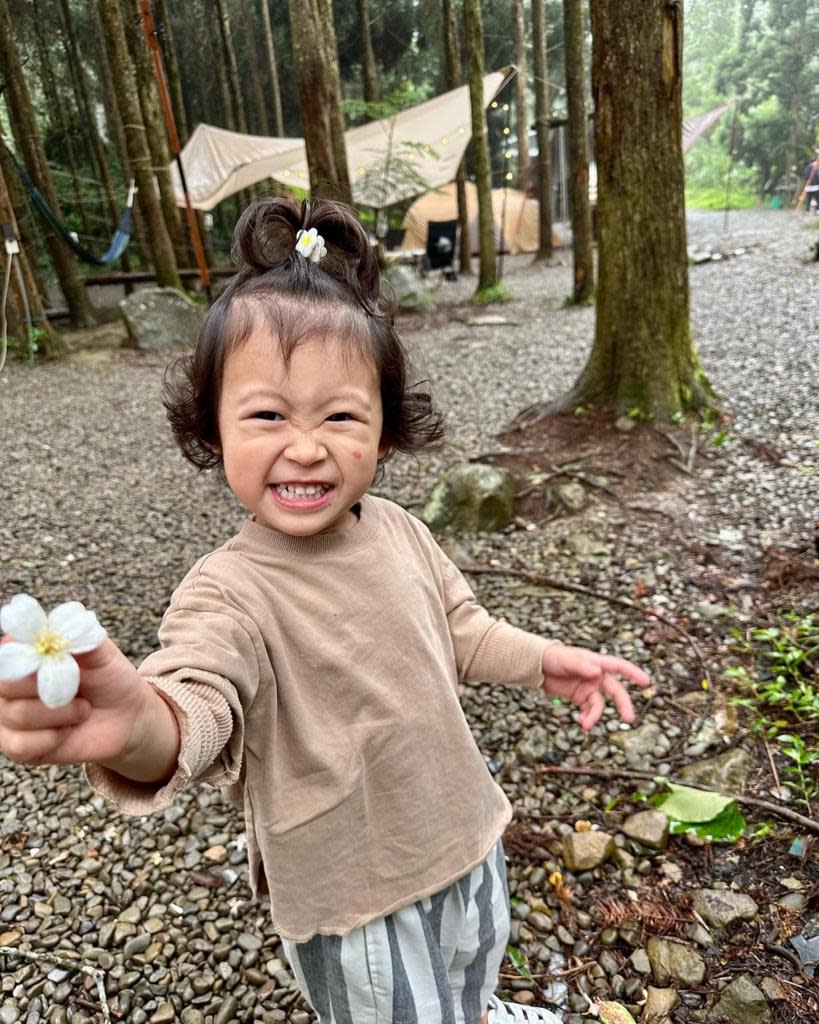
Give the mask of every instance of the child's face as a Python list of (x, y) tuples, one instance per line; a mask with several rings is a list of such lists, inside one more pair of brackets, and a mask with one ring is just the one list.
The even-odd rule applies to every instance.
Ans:
[(351, 348), (330, 340), (299, 343), (286, 367), (279, 348), (263, 324), (259, 324), (244, 343), (230, 352), (225, 363), (219, 411), (219, 429), (225, 476), (234, 493), (262, 524), (296, 537), (348, 530), (357, 520), (351, 509), (367, 490), (376, 474), (378, 458), (387, 451), (381, 440), (383, 419), (380, 387), (373, 367)]

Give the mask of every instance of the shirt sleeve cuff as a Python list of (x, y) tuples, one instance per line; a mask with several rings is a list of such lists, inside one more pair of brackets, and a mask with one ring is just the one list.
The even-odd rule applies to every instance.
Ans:
[(542, 662), (543, 654), (548, 647), (561, 641), (546, 639), (520, 629), (502, 621), (496, 621), (484, 635), (474, 655), (469, 670), (469, 678), (482, 681), (507, 685), (517, 685), (532, 689), (540, 689), (543, 677)]

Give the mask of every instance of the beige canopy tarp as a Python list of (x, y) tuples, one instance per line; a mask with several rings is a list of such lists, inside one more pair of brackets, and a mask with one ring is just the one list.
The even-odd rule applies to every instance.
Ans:
[[(386, 119), (362, 125), (344, 133), (354, 202), (379, 209), (453, 180), (472, 132), (468, 86), (463, 86)], [(270, 177), (283, 184), (309, 188), (309, 178), (304, 141), (296, 138), (274, 138), (236, 133), (200, 123), (180, 154), (192, 203), (196, 209), (210, 210), (227, 196)], [(510, 65), (484, 76), (484, 106), (491, 102), (516, 70)], [(178, 205), (184, 206), (184, 197), (175, 162), (169, 166)]]
[[(521, 252), (537, 252), (539, 239), (539, 202), (512, 188), (492, 190), (492, 202), (496, 244), (504, 251), (514, 254)], [(426, 247), (428, 221), (442, 221), (458, 219), (456, 184), (451, 183), (419, 197), (408, 209), (403, 222), (405, 232), (401, 246), (402, 250), (423, 251)], [(474, 184), (466, 182), (470, 245), (473, 253), (478, 251), (478, 212), (477, 191)], [(504, 192), (506, 190), (506, 205), (505, 218), (503, 212)], [(553, 244), (561, 244), (561, 240), (555, 235)], [(501, 239), (501, 224), (505, 227)]]

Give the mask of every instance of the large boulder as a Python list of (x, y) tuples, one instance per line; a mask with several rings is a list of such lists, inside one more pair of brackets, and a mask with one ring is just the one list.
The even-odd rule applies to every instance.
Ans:
[(386, 297), (392, 300), (397, 310), (410, 312), (415, 311), (426, 311), (434, 308), (434, 301), (428, 284), (415, 270), (408, 266), (396, 263), (387, 267), (382, 276), (382, 284)]
[(490, 465), (474, 464), (463, 464), (454, 467), (438, 481), (423, 511), (423, 518), (432, 529), (437, 531), (454, 530), (460, 532), (489, 532), (503, 529), (512, 521), (514, 510), (515, 482), (511, 472)]
[(178, 290), (168, 287), (157, 287), (136, 292), (122, 300), (119, 305), (128, 330), (130, 345), (141, 350), (158, 350), (192, 346), (204, 311)]

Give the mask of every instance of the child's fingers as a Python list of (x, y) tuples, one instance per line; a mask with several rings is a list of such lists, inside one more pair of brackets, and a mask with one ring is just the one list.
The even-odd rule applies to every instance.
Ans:
[(591, 730), (601, 717), (605, 707), (605, 702), (601, 690), (594, 690), (584, 701), (578, 721), (582, 728), (586, 731)]
[(29, 698), (37, 696), (37, 687), (36, 676), (33, 674), (17, 680), (12, 680), (0, 679), (0, 698), (12, 701), (21, 698)]
[(65, 735), (62, 729), (53, 728), (28, 731), (16, 731), (0, 728), (0, 749), (9, 760), (24, 764), (38, 764), (42, 762), (55, 763), (66, 763), (71, 761), (71, 757), (61, 757), (57, 755)]
[(76, 699), (61, 707), (53, 708), (46, 707), (36, 696), (8, 701), (0, 701), (0, 726), (11, 731), (28, 731), (75, 726), (86, 721), (91, 711), (91, 705), (84, 699)]
[(602, 681), (601, 688), (614, 705), (621, 719), (629, 723), (634, 722), (635, 716), (633, 704), (626, 688), (618, 681), (611, 676), (607, 674)]
[(650, 685), (650, 678), (644, 671), (625, 659), (608, 655), (597, 655), (598, 664), (608, 673), (618, 674), (639, 686), (646, 687)]

